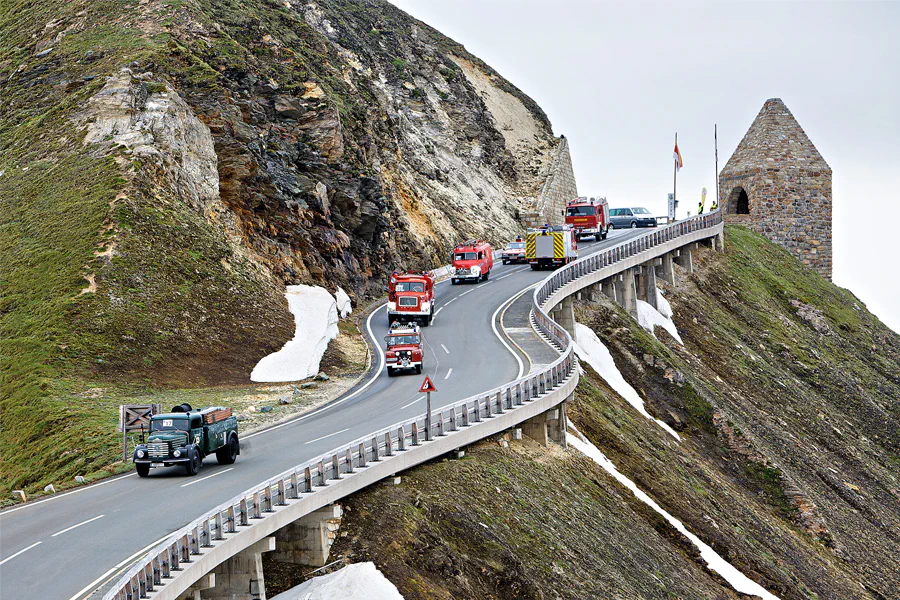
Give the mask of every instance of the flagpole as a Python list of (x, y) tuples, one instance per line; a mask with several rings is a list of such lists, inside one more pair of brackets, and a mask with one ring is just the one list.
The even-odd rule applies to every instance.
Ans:
[(720, 208), (719, 205), (720, 200), (719, 195), (718, 167), (717, 139), (717, 126), (718, 125), (714, 124), (714, 134), (715, 156), (715, 170), (716, 192), (716, 206)]
[[(678, 160), (678, 156), (673, 156), (674, 162), (673, 187), (673, 215), (677, 208), (677, 182)], [(677, 149), (677, 131), (675, 134), (675, 146)]]

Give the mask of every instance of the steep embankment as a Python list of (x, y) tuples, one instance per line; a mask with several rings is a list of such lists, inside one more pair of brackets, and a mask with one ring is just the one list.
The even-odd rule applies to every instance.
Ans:
[[(81, 393), (92, 387), (244, 384), (255, 362), (293, 337), (293, 323), (282, 294), (284, 284), (341, 285), (357, 299), (381, 292), (384, 274), (396, 267), (429, 267), (461, 236), (483, 235), (497, 241), (514, 232), (522, 198), (534, 196), (558, 146), (545, 115), (534, 102), (457, 44), (385, 2), (162, 1), (13, 1), (4, 3), (0, 19), (0, 165), (3, 389), (2, 477), (5, 486), (35, 489), (52, 473), (69, 478), (107, 464), (114, 449), (115, 400), (84, 401)], [(57, 436), (66, 429), (80, 433), (70, 439)]]
[[(701, 249), (693, 276), (680, 271), (676, 287), (664, 285), (684, 346), (657, 327), (656, 339), (613, 303), (579, 304), (576, 317), (596, 331), (620, 370), (645, 401), (648, 412), (680, 432), (681, 442), (624, 400), (586, 365), (569, 418), (623, 473), (734, 566), (781, 598), (893, 598), (900, 583), (897, 550), (900, 545), (900, 405), (900, 338), (871, 315), (855, 297), (808, 270), (780, 248), (742, 228), (728, 228), (725, 256)], [(733, 590), (705, 570), (691, 545), (614, 481), (576, 453), (512, 443), (508, 449), (488, 442), (462, 460), (428, 465), (405, 474), (402, 485), (377, 487), (351, 498), (333, 559), (373, 560), (407, 597), (733, 598)]]

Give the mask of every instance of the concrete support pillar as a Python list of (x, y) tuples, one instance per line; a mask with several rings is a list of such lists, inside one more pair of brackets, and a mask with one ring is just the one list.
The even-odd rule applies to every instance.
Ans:
[(215, 573), (209, 573), (193, 584), (184, 592), (178, 596), (178, 600), (201, 600), (201, 591), (211, 589), (215, 587)]
[(725, 247), (724, 232), (723, 232), (716, 235), (713, 242), (713, 246), (716, 251), (721, 252), (725, 252)]
[(311, 513), (275, 532), (275, 538), (277, 542), (277, 549), (272, 555), (273, 560), (280, 562), (316, 567), (320, 567), (327, 564), (329, 553), (338, 531), (342, 516), (342, 509), (340, 505), (332, 504)]
[(632, 269), (626, 269), (624, 272), (615, 277), (616, 295), (617, 301), (630, 315), (637, 316), (637, 311), (635, 281), (634, 273)]
[(616, 287), (615, 282), (616, 277), (612, 277), (606, 279), (601, 282), (601, 286), (602, 292), (606, 296), (613, 301), (617, 301)]
[(587, 288), (588, 292), (588, 299), (592, 302), (600, 302), (601, 296), (605, 291), (601, 283), (593, 284)]
[(689, 244), (676, 251), (676, 256), (675, 261), (689, 273), (693, 273), (692, 252), (692, 244)]
[(674, 262), (672, 253), (667, 253), (661, 257), (661, 264), (656, 267), (657, 276), (671, 285), (675, 285)]
[(557, 316), (554, 320), (558, 323), (569, 333), (574, 341), (575, 337), (574, 298), (571, 296), (567, 296), (557, 308)]
[(656, 286), (656, 271), (653, 263), (645, 264), (640, 277), (640, 285), (639, 296), (643, 296), (643, 300), (655, 308), (658, 308)]
[(522, 430), (525, 435), (543, 445), (547, 447), (552, 441), (566, 447), (565, 433), (566, 421), (565, 402), (522, 423)]
[(267, 537), (217, 566), (213, 571), (215, 587), (203, 592), (203, 600), (266, 600), (265, 586), (263, 572), (262, 553), (274, 551), (276, 546), (276, 541), (274, 537)]

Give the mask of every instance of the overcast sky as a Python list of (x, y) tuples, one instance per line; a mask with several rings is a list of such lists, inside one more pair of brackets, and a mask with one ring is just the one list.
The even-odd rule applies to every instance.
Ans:
[(834, 281), (852, 291), (893, 330), (900, 329), (900, 236), (889, 222), (900, 222), (900, 7), (900, 2), (678, 2), (654, 3), (559, 0), (391, 0), (394, 4), (459, 42), (538, 102), (552, 121), (555, 133), (569, 138), (580, 195), (606, 196), (612, 205), (642, 204), (655, 213), (666, 214), (666, 197), (672, 187), (672, 152), (676, 130), (685, 165), (678, 177), (679, 216), (695, 211), (703, 186), (708, 189), (707, 207), (715, 194), (713, 127), (719, 125), (719, 166), (721, 170), (764, 103), (770, 97), (781, 97), (833, 170)]

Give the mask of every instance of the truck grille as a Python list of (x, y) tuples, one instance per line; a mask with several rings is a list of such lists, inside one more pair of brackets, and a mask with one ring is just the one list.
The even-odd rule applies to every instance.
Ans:
[(399, 297), (398, 302), (399, 306), (406, 307), (415, 307), (418, 302), (416, 297)]
[(148, 454), (150, 458), (169, 457), (169, 442), (159, 442), (157, 443), (152, 443), (148, 444)]
[(458, 276), (463, 275), (467, 275), (471, 272), (469, 268), (457, 268), (456, 271), (456, 275)]

